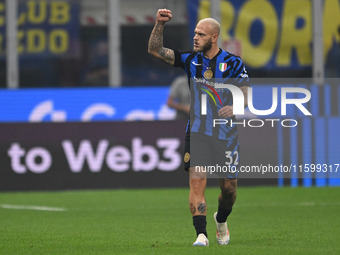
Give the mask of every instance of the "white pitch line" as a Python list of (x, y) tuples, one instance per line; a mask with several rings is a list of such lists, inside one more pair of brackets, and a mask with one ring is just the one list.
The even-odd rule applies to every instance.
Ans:
[(315, 206), (315, 202), (302, 202), (304, 203), (299, 203), (299, 206)]
[(304, 202), (300, 203), (296, 203), (288, 204), (282, 203), (265, 203), (261, 204), (257, 203), (250, 203), (240, 204), (236, 206), (238, 207), (287, 207), (292, 206), (290, 207), (299, 206), (305, 207), (312, 206), (339, 206), (340, 204), (340, 202)]
[(26, 210), (30, 210), (47, 211), (56, 211), (60, 212), (68, 210), (66, 208), (50, 207), (44, 206), (26, 205), (15, 205), (5, 204), (1, 204), (0, 207), (4, 209), (9, 209)]

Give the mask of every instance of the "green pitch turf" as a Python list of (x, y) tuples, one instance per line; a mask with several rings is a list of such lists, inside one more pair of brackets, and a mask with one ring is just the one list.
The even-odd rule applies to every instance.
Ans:
[[(0, 193), (0, 254), (64, 254), (183, 254), (340, 254), (340, 188), (238, 188), (237, 202), (228, 220), (231, 236), (231, 240), (228, 246), (220, 246), (216, 243), (213, 216), (217, 206), (218, 188), (208, 188), (206, 192), (208, 207), (207, 228), (211, 247), (192, 247), (195, 236), (187, 200), (188, 196), (188, 189), (121, 190), (111, 191), (28, 192), (24, 193)], [(56, 207), (66, 211), (40, 211), (45, 207)], [(30, 206), (43, 206), (43, 208), (35, 208)]]

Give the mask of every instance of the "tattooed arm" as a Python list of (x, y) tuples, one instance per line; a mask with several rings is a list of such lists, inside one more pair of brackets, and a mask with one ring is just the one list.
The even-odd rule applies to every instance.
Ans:
[(148, 50), (149, 53), (167, 63), (167, 64), (174, 65), (175, 61), (175, 55), (173, 50), (163, 47), (163, 31), (165, 23), (171, 20), (172, 16), (170, 10), (164, 9), (160, 9), (157, 13), (155, 26), (154, 27), (149, 39)]

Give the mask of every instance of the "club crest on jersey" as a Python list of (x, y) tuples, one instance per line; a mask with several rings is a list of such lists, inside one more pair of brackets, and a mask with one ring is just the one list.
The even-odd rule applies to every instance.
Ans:
[(227, 63), (220, 63), (219, 66), (219, 70), (222, 72), (226, 71), (227, 67)]
[(187, 163), (188, 163), (190, 159), (190, 155), (187, 151), (184, 156), (184, 162)]
[(213, 77), (213, 72), (210, 70), (206, 70), (203, 75), (205, 77), (203, 78), (210, 79)]

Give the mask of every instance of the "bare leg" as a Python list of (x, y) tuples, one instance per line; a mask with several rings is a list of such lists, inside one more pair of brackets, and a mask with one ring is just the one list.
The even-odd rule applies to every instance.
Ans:
[(219, 183), (221, 191), (221, 192), (218, 199), (219, 205), (222, 208), (226, 210), (231, 210), (236, 200), (237, 180), (238, 179), (219, 179)]
[(205, 191), (207, 180), (206, 178), (207, 174), (200, 171), (199, 170), (195, 171), (195, 167), (190, 167), (189, 170), (189, 182), (190, 186), (189, 201), (190, 209), (192, 216), (204, 215), (205, 216), (207, 212), (207, 209), (205, 197), (204, 193)]
[[(206, 177), (206, 173), (200, 172), (201, 168), (190, 167), (189, 170), (190, 193), (189, 194), (189, 203), (194, 225), (196, 231), (197, 239), (194, 245), (201, 245), (200, 243), (208, 244), (206, 227), (207, 223), (206, 220), (207, 208), (205, 198), (205, 194), (204, 196), (207, 181)], [(203, 234), (204, 236), (200, 235)]]
[(221, 190), (218, 200), (219, 204), (218, 212), (215, 215), (216, 225), (217, 231), (216, 236), (217, 242), (221, 245), (226, 245), (229, 243), (230, 237), (229, 231), (226, 223), (227, 219), (231, 212), (236, 199), (237, 179), (219, 179), (220, 190)]

